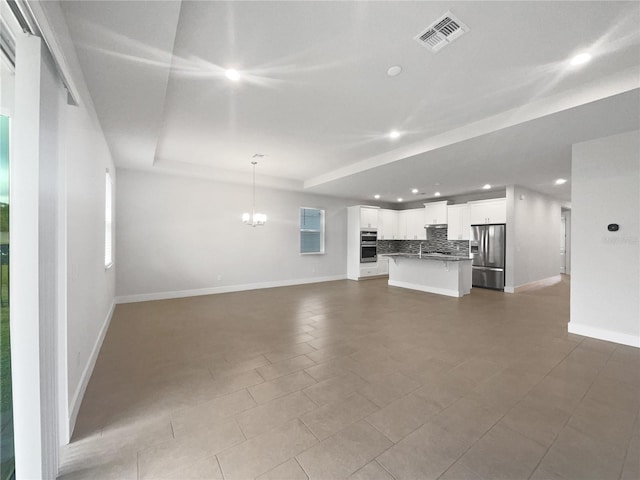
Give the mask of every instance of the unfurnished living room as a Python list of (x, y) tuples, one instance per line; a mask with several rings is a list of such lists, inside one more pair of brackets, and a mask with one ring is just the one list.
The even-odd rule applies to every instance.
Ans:
[(640, 1), (222, 1), (0, 0), (0, 361), (1, 479), (413, 480), (638, 480), (640, 471)]

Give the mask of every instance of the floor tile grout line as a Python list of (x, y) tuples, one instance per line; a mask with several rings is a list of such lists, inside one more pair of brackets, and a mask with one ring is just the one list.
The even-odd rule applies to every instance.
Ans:
[[(266, 383), (268, 380), (259, 372), (258, 368), (255, 368), (252, 370), (255, 372), (263, 379), (263, 382), (261, 383)], [(273, 365), (272, 363), (271, 365)]]
[(397, 444), (394, 443), (386, 449), (379, 453), (373, 460), (377, 463), (395, 480), (396, 478), (384, 465), (384, 464), (377, 460), (384, 454), (389, 451), (397, 445)]
[(293, 457), (293, 459), (298, 465), (305, 475), (306, 475), (307, 479), (308, 480), (310, 479), (310, 477), (309, 475), (300, 463), (298, 459), (297, 460), (297, 455)]
[(314, 404), (315, 404), (317, 408), (315, 409), (321, 408), (325, 405), (320, 405), (319, 403), (315, 401), (304, 391), (306, 389), (303, 389), (299, 391)]
[(216, 461), (218, 465), (219, 470), (222, 476), (223, 480), (225, 480), (225, 475), (221, 465), (220, 461), (218, 457), (218, 454), (215, 454)]
[(385, 466), (380, 463), (377, 459), (380, 455), (379, 455), (371, 461), (375, 462), (383, 471), (385, 471), (393, 480), (397, 480), (396, 476), (391, 473)]
[[(255, 398), (249, 389), (249, 387), (247, 387), (243, 390), (246, 390), (248, 394), (254, 402), (256, 405), (253, 407), (251, 408), (255, 408), (259, 406), (260, 405)], [(242, 412), (238, 412), (238, 414), (243, 413), (252, 409), (247, 409)], [(255, 386), (256, 385), (252, 385), (251, 387)], [(262, 384), (257, 384), (260, 385)], [(235, 418), (235, 415), (234, 416)]]
[(302, 418), (303, 417), (297, 417), (297, 420), (301, 422), (306, 429), (310, 432), (317, 441), (317, 443), (310, 447), (298, 453), (298, 455), (305, 452), (306, 451), (318, 444), (322, 442), (324, 440), (320, 440), (316, 434), (312, 431), (310, 427)]
[(232, 417), (235, 423), (242, 434), (245, 442), (249, 440), (249, 438), (244, 431), (242, 427), (235, 416)]
[[(369, 425), (375, 430), (382, 435), (388, 440), (393, 444), (388, 448), (390, 448), (400, 442), (402, 439), (397, 442), (388, 437), (387, 435), (374, 425), (373, 425), (366, 417), (361, 420), (364, 421)], [(414, 432), (417, 428), (410, 433), (404, 436), (403, 439), (407, 436)], [(370, 415), (372, 415), (378, 412), (375, 412)]]

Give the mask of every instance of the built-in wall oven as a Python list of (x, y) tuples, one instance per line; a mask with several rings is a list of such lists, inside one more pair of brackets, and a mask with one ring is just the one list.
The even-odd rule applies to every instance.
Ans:
[(362, 230), (360, 237), (360, 263), (369, 263), (377, 261), (377, 231), (373, 230)]

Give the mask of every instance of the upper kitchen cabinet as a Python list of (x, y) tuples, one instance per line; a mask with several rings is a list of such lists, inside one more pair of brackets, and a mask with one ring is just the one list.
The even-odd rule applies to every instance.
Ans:
[(416, 209), (404, 210), (406, 221), (406, 234), (405, 239), (410, 240), (426, 240), (425, 219), (425, 210), (422, 208)]
[(482, 224), (495, 224), (506, 223), (506, 198), (499, 198), (497, 199), (493, 199), (469, 202), (468, 203), (470, 210), (470, 221), (471, 225)]
[(408, 240), (407, 233), (407, 226), (408, 220), (409, 210), (402, 210), (397, 212), (397, 232), (396, 239), (401, 240)]
[(378, 240), (392, 240), (399, 239), (398, 228), (398, 211), (385, 209), (380, 209), (378, 217)]
[(447, 201), (442, 201), (440, 202), (433, 202), (424, 204), (425, 224), (448, 224), (447, 211)]
[(368, 228), (373, 229), (378, 229), (378, 216), (379, 208), (369, 207), (360, 207), (360, 229), (366, 229)]
[(458, 205), (453, 205), (447, 206), (448, 225), (447, 234), (448, 240), (470, 240), (470, 227), (471, 223), (470, 216), (470, 208), (468, 204), (460, 204)]

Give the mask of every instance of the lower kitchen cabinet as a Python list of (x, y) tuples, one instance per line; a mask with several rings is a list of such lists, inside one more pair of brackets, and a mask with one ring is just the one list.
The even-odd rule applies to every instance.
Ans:
[(375, 276), (378, 275), (378, 268), (377, 263), (370, 263), (368, 264), (361, 264), (360, 269), (360, 278), (365, 277)]
[(388, 257), (378, 256), (377, 263), (360, 264), (360, 278), (377, 276), (382, 275), (388, 275), (389, 267), (389, 261)]
[(389, 258), (387, 257), (382, 256), (378, 256), (377, 265), (378, 265), (377, 269), (378, 275), (388, 275), (389, 271)]

